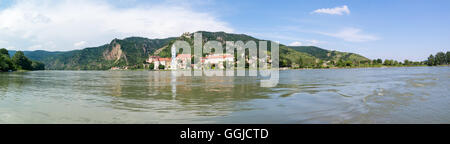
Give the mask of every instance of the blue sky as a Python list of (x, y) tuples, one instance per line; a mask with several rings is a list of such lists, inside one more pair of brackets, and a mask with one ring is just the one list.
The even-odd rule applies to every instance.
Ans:
[(434, 54), (439, 51), (450, 51), (450, 0), (379, 0), (375, 1), (363, 0), (287, 0), (283, 1), (255, 0), (251, 1), (231, 0), (224, 1), (214, 0), (203, 1), (199, 0), (184, 1), (180, 0), (155, 0), (151, 1), (127, 0), (112, 1), (106, 0), (90, 1), (86, 0), (72, 1), (31, 0), (25, 1), (0, 0), (0, 47), (19, 50), (33, 50), (40, 49), (54, 51), (61, 51), (101, 45), (109, 42), (114, 38), (122, 38), (130, 36), (142, 36), (152, 38), (161, 38), (171, 36), (178, 36), (185, 32), (192, 32), (200, 30), (219, 31), (248, 34), (258, 38), (273, 40), (289, 45), (313, 45), (327, 49), (358, 53), (373, 59), (377, 58), (403, 60), (425, 60), (430, 54)]

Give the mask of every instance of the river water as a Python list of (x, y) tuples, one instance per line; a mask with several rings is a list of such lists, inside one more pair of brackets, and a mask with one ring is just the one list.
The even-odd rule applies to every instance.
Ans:
[(0, 123), (270, 123), (413, 123), (450, 123), (450, 67), (410, 67), (406, 68), (372, 68), (350, 69), (298, 70), (279, 71), (279, 81), (277, 87), (261, 87), (259, 77), (196, 77), (190, 76), (174, 78), (169, 71), (45, 71), (0, 73)]

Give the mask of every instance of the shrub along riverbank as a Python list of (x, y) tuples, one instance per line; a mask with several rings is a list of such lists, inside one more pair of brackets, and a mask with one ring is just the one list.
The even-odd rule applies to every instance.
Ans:
[(449, 66), (450, 64), (450, 52), (439, 52), (435, 55), (430, 55), (430, 56), (427, 60), (423, 61), (412, 61), (408, 60), (400, 61), (386, 59), (386, 60), (379, 59), (359, 61), (351, 61), (349, 60), (345, 61), (341, 60), (337, 61), (332, 61), (326, 62), (320, 61), (314, 65), (304, 65), (300, 60), (299, 64), (294, 63), (284, 67), (286, 69), (328, 69), (351, 68), (355, 68), (388, 67), (407, 67), (430, 66)]
[(6, 49), (2, 48), (1, 50), (0, 48), (0, 72), (17, 71), (26, 71), (39, 70), (43, 70), (45, 69), (45, 65), (43, 63), (35, 61), (33, 61), (27, 58), (22, 51), (18, 51), (11, 57)]

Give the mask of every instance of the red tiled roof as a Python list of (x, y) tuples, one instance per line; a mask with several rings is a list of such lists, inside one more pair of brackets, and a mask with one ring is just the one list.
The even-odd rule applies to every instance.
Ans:
[(171, 59), (169, 58), (159, 58), (158, 61), (171, 61)]

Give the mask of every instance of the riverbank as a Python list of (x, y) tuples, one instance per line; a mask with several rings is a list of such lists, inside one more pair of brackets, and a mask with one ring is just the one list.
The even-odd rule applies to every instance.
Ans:
[[(278, 69), (281, 70), (307, 70), (324, 69), (354, 69), (373, 68), (391, 68), (410, 67), (446, 67), (450, 66), (450, 65), (429, 66), (427, 66), (429, 65), (418, 65), (414, 66), (379, 66), (361, 67), (339, 67), (321, 68), (294, 68), (282, 67)], [(170, 70), (158, 70), (140, 69), (121, 69), (119, 70), (44, 70), (47, 71), (172, 71)], [(8, 71), (11, 72), (30, 72), (30, 70), (18, 70), (16, 71)], [(7, 72), (0, 72), (1, 73), (9, 73)], [(40, 71), (42, 71), (41, 69)]]
[(15, 73), (13, 72), (17, 73), (24, 72), (29, 72), (32, 70), (17, 70), (15, 71), (0, 71), (0, 73)]
[(409, 67), (446, 67), (450, 66), (450, 65), (440, 65), (436, 66), (420, 65), (416, 65), (414, 66), (376, 66), (360, 67), (362, 66), (356, 67), (338, 67), (322, 68), (290, 68), (284, 67), (279, 69), (282, 70), (304, 70), (321, 69), (353, 69), (370, 68), (392, 68)]

